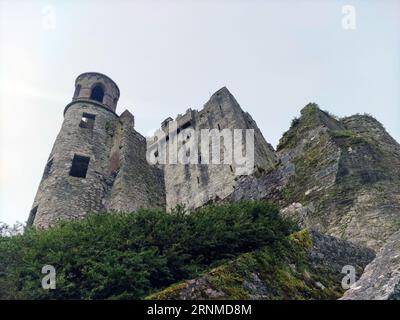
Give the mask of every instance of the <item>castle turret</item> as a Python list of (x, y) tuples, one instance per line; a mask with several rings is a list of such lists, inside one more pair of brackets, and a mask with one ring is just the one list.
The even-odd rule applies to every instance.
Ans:
[(57, 137), (47, 162), (29, 218), (27, 223), (42, 227), (47, 227), (60, 220), (82, 216), (89, 212), (94, 212), (104, 209), (103, 200), (108, 189), (112, 178), (109, 159), (111, 147), (113, 142), (112, 136), (118, 116), (114, 113), (119, 97), (119, 90), (116, 84), (107, 76), (97, 73), (84, 73), (77, 78), (75, 86), (75, 92), (72, 102), (65, 107), (62, 127)]
[(87, 101), (91, 103), (98, 102), (100, 107), (105, 107), (111, 111), (115, 112), (120, 93), (118, 86), (116, 85), (114, 81), (105, 75), (99, 73), (90, 72), (84, 73), (79, 76), (78, 77), (75, 82), (75, 90), (73, 98), (73, 102), (78, 101)]
[(113, 80), (103, 74), (91, 72), (82, 74), (75, 80), (75, 92), (71, 102), (64, 108), (64, 120), (49, 157), (34, 202), (27, 224), (39, 227), (47, 228), (62, 220), (82, 217), (89, 213), (110, 210), (118, 210), (133, 211), (143, 207), (165, 207), (164, 183), (161, 170), (148, 164), (145, 159), (146, 144), (145, 138), (134, 129), (134, 116), (127, 110), (119, 117), (115, 112), (120, 94), (118, 87)]

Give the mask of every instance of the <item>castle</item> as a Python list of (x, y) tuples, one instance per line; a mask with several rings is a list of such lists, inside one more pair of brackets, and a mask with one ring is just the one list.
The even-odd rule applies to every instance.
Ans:
[[(58, 221), (82, 217), (91, 212), (112, 211), (121, 211), (130, 212), (142, 208), (157, 208), (170, 209), (180, 204), (190, 208), (196, 208), (214, 200), (223, 199), (233, 193), (237, 178), (238, 163), (216, 163), (205, 161), (200, 149), (200, 141), (194, 141), (192, 133), (203, 129), (222, 130), (249, 129), (254, 133), (254, 170), (266, 171), (272, 168), (277, 161), (272, 147), (265, 140), (255, 122), (248, 113), (244, 112), (230, 92), (224, 87), (212, 95), (210, 99), (200, 111), (188, 109), (184, 115), (178, 115), (176, 119), (167, 118), (153, 137), (147, 139), (134, 129), (134, 117), (127, 109), (119, 116), (115, 112), (120, 94), (119, 88), (112, 79), (100, 73), (90, 72), (79, 75), (75, 83), (75, 90), (72, 100), (64, 109), (64, 120), (49, 157), (29, 216), (27, 224), (42, 228), (48, 228)], [(167, 151), (174, 142), (178, 148), (185, 148), (186, 154), (199, 159), (198, 163), (161, 163), (156, 159), (162, 155), (160, 148), (164, 144)], [(169, 136), (168, 128), (173, 122), (177, 128), (176, 137)], [(220, 145), (221, 154), (225, 154), (225, 145)], [(149, 161), (149, 157), (156, 161)], [(160, 135), (165, 137), (159, 140)]]

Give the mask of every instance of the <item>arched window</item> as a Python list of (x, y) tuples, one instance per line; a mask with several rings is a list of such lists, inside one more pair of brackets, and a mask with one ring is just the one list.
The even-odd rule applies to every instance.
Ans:
[(81, 89), (81, 85), (77, 85), (75, 89), (74, 96), (74, 98), (77, 98), (79, 95)]
[(104, 91), (101, 85), (95, 85), (97, 86), (93, 87), (91, 94), (90, 99), (95, 100), (102, 103), (103, 102), (104, 92)]

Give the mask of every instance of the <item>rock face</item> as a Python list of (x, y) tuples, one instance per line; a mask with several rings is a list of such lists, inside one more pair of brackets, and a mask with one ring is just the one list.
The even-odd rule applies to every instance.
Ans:
[(380, 251), (375, 258), (366, 268), (362, 276), (344, 295), (342, 299), (345, 300), (400, 300), (400, 232), (397, 232), (392, 236), (384, 247)]
[(297, 221), (303, 226), (315, 229), (323, 233), (331, 235), (379, 250), (391, 235), (400, 229), (400, 145), (389, 135), (378, 121), (367, 115), (356, 115), (348, 118), (338, 119), (319, 109), (317, 105), (311, 103), (301, 111), (301, 117), (294, 120), (290, 129), (282, 137), (277, 152), (279, 163), (274, 170), (257, 176), (241, 177), (229, 200), (252, 199), (264, 199), (276, 201), (283, 209), (282, 214)]
[(375, 256), (372, 250), (355, 245), (348, 242), (314, 232), (304, 230), (290, 236), (290, 240), (296, 244), (296, 253), (290, 250), (286, 251), (282, 248), (265, 248), (252, 253), (245, 254), (233, 261), (218, 267), (198, 278), (174, 285), (158, 293), (151, 295), (147, 299), (182, 299), (187, 300), (210, 299), (338, 299), (343, 293), (341, 282), (344, 276), (341, 272), (344, 265), (353, 265), (356, 269), (359, 278), (364, 268)]

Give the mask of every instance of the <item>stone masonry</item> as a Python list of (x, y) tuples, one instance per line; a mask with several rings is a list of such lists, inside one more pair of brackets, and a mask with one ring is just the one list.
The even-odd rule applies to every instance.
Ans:
[[(261, 132), (249, 114), (243, 111), (231, 93), (224, 87), (212, 95), (210, 99), (200, 111), (190, 109), (183, 115), (178, 115), (175, 121), (177, 136), (176, 141), (178, 152), (186, 152), (189, 157), (194, 157), (197, 161), (184, 165), (180, 163), (176, 164), (168, 162), (163, 166), (165, 181), (167, 210), (173, 208), (180, 204), (188, 208), (195, 208), (212, 201), (224, 199), (232, 193), (238, 179), (238, 171), (240, 164), (236, 161), (234, 154), (235, 145), (234, 130), (239, 130), (242, 134), (242, 140), (236, 145), (241, 149), (240, 152), (246, 153), (245, 129), (254, 129), (254, 163), (250, 173), (269, 170), (275, 165), (276, 159), (272, 146), (266, 142)], [(169, 147), (174, 141), (173, 135), (169, 133), (167, 124), (172, 122), (172, 118), (168, 118), (162, 123), (160, 131), (153, 137), (149, 139), (149, 152), (162, 157), (160, 150), (163, 142), (167, 144), (165, 151), (169, 154)], [(195, 133), (200, 133), (202, 129), (215, 130), (220, 143), (219, 149), (220, 163), (214, 164), (211, 150), (216, 140), (209, 139), (209, 155), (202, 154), (201, 144), (202, 136), (195, 138)], [(230, 163), (224, 162), (228, 147), (233, 150)], [(224, 132), (232, 137), (231, 143), (225, 143)], [(168, 137), (162, 141), (158, 137), (162, 137), (164, 132)]]

